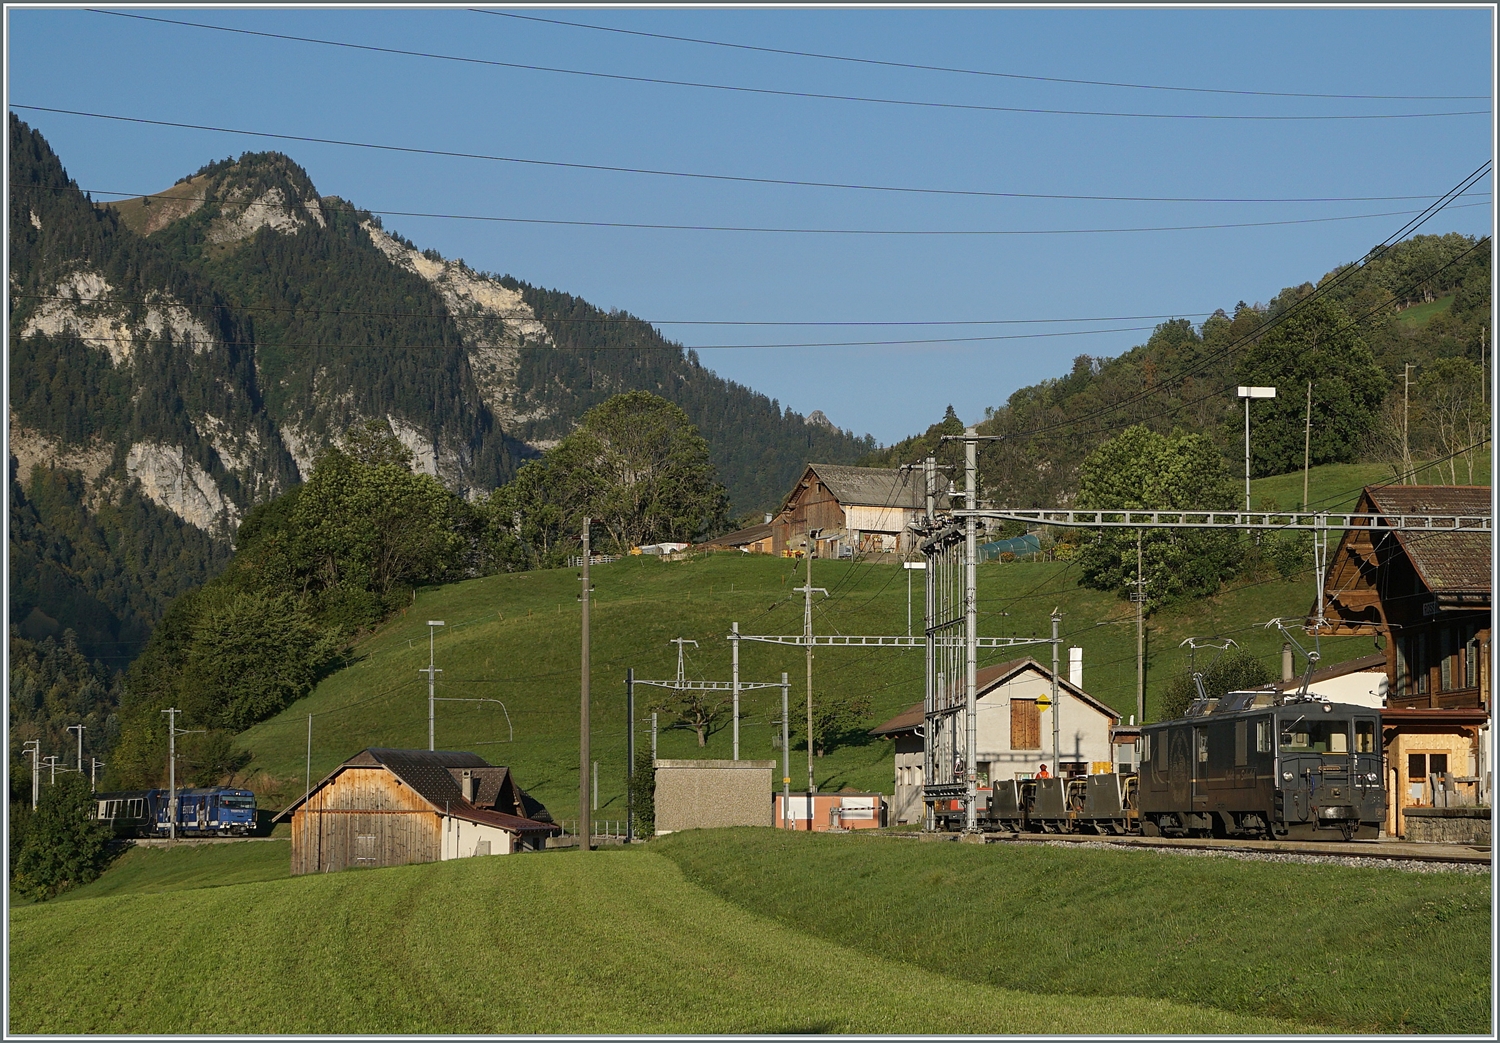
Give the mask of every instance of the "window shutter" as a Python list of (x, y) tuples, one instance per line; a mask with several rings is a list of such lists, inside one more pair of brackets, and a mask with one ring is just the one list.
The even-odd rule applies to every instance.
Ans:
[(1039, 711), (1035, 700), (1012, 699), (1010, 703), (1011, 711), (1011, 749), (1031, 750), (1040, 749)]

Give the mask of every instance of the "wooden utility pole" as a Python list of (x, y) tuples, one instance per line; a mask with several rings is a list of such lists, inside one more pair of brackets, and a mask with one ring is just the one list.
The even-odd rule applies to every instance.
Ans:
[(1142, 534), (1138, 529), (1137, 550), (1137, 563), (1136, 592), (1132, 598), (1136, 605), (1137, 639), (1137, 691), (1136, 695), (1137, 713), (1136, 724), (1144, 725), (1144, 632), (1143, 613), (1145, 596), (1144, 591)]
[(582, 526), (581, 657), (580, 736), (580, 810), (578, 835), (580, 850), (589, 850), (591, 841), (590, 776), (590, 581), (589, 563), (590, 555), (590, 518), (584, 517)]
[(628, 668), (626, 677), (627, 739), (627, 770), (626, 829), (625, 833), (627, 846), (633, 842), (633, 812), (635, 784), (634, 780), (635, 764), (634, 711), (634, 668)]
[(1306, 510), (1308, 503), (1308, 479), (1310, 456), (1310, 420), (1313, 382), (1308, 380), (1304, 446), (1304, 481), (1303, 486), (1302, 509)]
[(1409, 473), (1411, 469), (1411, 458), (1409, 440), (1409, 406), (1410, 374), (1411, 364), (1407, 363), (1404, 367), (1403, 375), (1404, 379), (1403, 402), (1403, 453), (1402, 464), (1404, 477), (1403, 484), (1412, 484), (1412, 479)]

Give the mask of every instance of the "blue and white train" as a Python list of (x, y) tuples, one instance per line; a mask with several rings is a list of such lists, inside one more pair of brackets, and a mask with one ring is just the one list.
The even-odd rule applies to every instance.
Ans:
[[(188, 788), (177, 790), (177, 835), (197, 837), (212, 836), (244, 836), (253, 832), (256, 825), (256, 804), (254, 795), (250, 790), (223, 788)], [(96, 794), (95, 819), (109, 826), (118, 837), (163, 837), (171, 834), (170, 791), (163, 789)]]

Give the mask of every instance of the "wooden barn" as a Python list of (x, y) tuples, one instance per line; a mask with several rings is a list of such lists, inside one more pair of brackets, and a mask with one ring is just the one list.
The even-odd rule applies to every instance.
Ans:
[(542, 805), (519, 788), (507, 767), (493, 766), (475, 754), (465, 752), (369, 748), (350, 758), (274, 819), (292, 824), (291, 875), (444, 860), (543, 848), (546, 838), (561, 832)]
[[(815, 556), (833, 558), (872, 554), (907, 554), (915, 550), (915, 537), (909, 528), (925, 515), (925, 478), (921, 471), (811, 463), (805, 469), (771, 522), (771, 552), (778, 555), (798, 554), (810, 530), (819, 530)], [(946, 478), (942, 478), (936, 506), (941, 510), (947, 508)]]

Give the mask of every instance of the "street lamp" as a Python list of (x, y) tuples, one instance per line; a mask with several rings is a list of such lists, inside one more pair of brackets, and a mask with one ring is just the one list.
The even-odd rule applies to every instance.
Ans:
[(1238, 386), (1238, 397), (1245, 402), (1245, 509), (1247, 513), (1251, 510), (1250, 465), (1250, 403), (1252, 399), (1274, 399), (1276, 395), (1276, 387), (1250, 386)]

